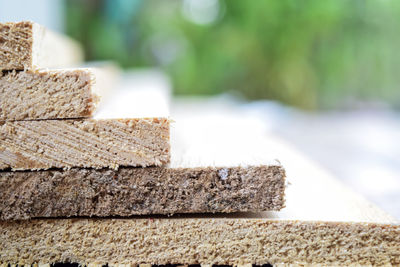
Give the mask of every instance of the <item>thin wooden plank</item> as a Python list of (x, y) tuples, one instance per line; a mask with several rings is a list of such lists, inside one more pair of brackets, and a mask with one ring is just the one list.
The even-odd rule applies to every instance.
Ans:
[(54, 33), (35, 23), (27, 21), (17, 22), (0, 23), (0, 70), (19, 70), (58, 67), (74, 66), (78, 65), (82, 62), (83, 56), (81, 47), (74, 41), (63, 35)]
[(30, 120), (49, 119), (71, 119), (92, 117), (101, 99), (108, 90), (111, 90), (109, 83), (115, 83), (111, 86), (115, 87), (116, 80), (114, 75), (100, 69), (93, 69), (78, 68), (76, 69), (54, 69), (30, 70), (24, 71), (0, 72), (0, 121)]
[[(154, 111), (146, 113), (142, 110), (148, 110), (153, 104), (158, 102), (156, 94), (151, 97), (133, 91), (126, 94), (119, 94), (117, 92), (101, 106), (93, 118), (87, 119), (46, 120), (34, 121), (9, 121), (0, 123), (0, 169), (25, 170), (37, 170), (41, 169), (82, 167), (101, 168), (107, 167), (116, 169), (120, 166), (158, 166), (167, 164), (170, 158), (169, 129), (169, 121), (167, 112), (162, 105), (157, 106)], [(156, 114), (161, 116), (151, 116)]]

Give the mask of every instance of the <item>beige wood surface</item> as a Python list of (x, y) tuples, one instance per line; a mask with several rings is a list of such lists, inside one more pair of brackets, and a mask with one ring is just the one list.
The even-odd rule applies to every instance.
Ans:
[(161, 219), (141, 218), (137, 219), (44, 219), (15, 222), (0, 222), (0, 262), (24, 265), (35, 263), (74, 262), (84, 265), (91, 263), (106, 264), (138, 264), (142, 263), (157, 264), (262, 264), (271, 263), (304, 264), (320, 264), (325, 266), (376, 265), (392, 264), (396, 266), (400, 265), (400, 230), (398, 226), (391, 225), (356, 223), (343, 223), (256, 219), (209, 218)]
[(0, 70), (18, 70), (44, 68), (58, 67), (75, 66), (80, 64), (83, 59), (83, 54), (81, 46), (71, 39), (63, 35), (52, 32), (33, 22), (26, 21), (20, 22), (0, 23), (0, 40), (4, 40), (0, 44)]
[(54, 168), (62, 168), (83, 167), (102, 168), (106, 167), (116, 169), (120, 166), (159, 166), (167, 164), (170, 158), (169, 126), (168, 111), (162, 97), (155, 94), (148, 95), (148, 93), (122, 88), (102, 103), (93, 118), (87, 119), (46, 120), (32, 121), (8, 121), (0, 124), (0, 169), (25, 170), (36, 170)]
[(101, 107), (103, 102), (108, 102), (110, 98), (119, 86), (120, 80), (120, 70), (111, 63), (103, 62), (92, 63), (90, 67), (51, 69), (30, 70), (22, 71), (8, 71), (0, 73), (0, 121), (32, 120), (55, 119), (75, 119), (92, 117), (100, 104)]
[(0, 121), (51, 119), (80, 118), (92, 116), (97, 106), (100, 99), (96, 85), (102, 85), (102, 83), (97, 83), (94, 71), (89, 69), (56, 69), (51, 70), (36, 70), (5, 72), (0, 73)]

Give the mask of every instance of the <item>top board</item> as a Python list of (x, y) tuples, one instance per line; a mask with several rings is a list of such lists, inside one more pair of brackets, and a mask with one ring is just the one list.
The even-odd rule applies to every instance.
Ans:
[(83, 55), (82, 50), (79, 44), (65, 36), (54, 33), (35, 23), (28, 21), (22, 22), (14, 22), (0, 23), (0, 70), (21, 70), (30, 69), (47, 68), (71, 66), (75, 66), (81, 63), (83, 59)]

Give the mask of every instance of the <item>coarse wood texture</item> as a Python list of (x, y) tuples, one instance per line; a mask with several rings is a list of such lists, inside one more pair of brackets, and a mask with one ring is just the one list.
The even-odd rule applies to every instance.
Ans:
[(0, 262), (23, 265), (36, 263), (73, 262), (84, 264), (94, 263), (101, 264), (134, 264), (145, 263), (158, 264), (228, 264), (233, 265), (249, 263), (256, 264), (270, 263), (315, 264), (343, 266), (353, 264), (369, 265), (400, 264), (400, 229), (398, 225), (367, 223), (362, 223), (299, 221), (284, 221), (263, 219), (225, 218), (187, 218), (181, 219), (150, 219), (54, 219), (11, 222), (0, 222)]
[[(0, 221), (0, 262), (15, 264), (70, 262), (95, 265), (102, 264), (172, 264), (278, 264), (335, 266), (400, 264), (400, 226), (396, 220), (344, 186), (334, 178), (283, 141), (267, 132), (261, 121), (246, 115), (240, 110), (224, 109), (220, 103), (209, 105), (201, 104), (202, 108), (184, 101), (174, 103), (175, 110), (172, 114), (177, 121), (172, 134), (186, 133), (188, 140), (195, 138), (203, 144), (190, 146), (181, 149), (182, 162), (172, 160), (171, 165), (189, 166), (235, 164), (234, 155), (224, 162), (222, 155), (233, 152), (226, 144), (231, 138), (245, 142), (244, 146), (237, 144), (236, 148), (240, 148), (246, 162), (258, 162), (245, 153), (245, 146), (255, 142), (266, 158), (279, 158), (286, 170), (290, 183), (286, 191), (286, 208), (279, 212), (222, 214), (212, 216), (194, 215), (168, 217), (109, 219), (34, 219), (26, 221)], [(202, 157), (201, 151), (212, 148), (218, 141), (221, 145), (202, 161), (196, 160), (196, 156)], [(183, 140), (178, 135), (173, 144)], [(254, 156), (261, 156), (256, 148)], [(209, 144), (204, 140), (213, 140)]]
[(120, 166), (159, 166), (169, 162), (169, 120), (165, 118), (139, 118), (137, 119), (96, 119), (62, 120), (18, 121), (0, 123), (0, 169), (29, 170), (56, 168), (86, 167), (97, 168), (107, 167), (116, 169)]
[(283, 167), (276, 165), (266, 166), (236, 167), (222, 168), (211, 167), (183, 168), (152, 167), (142, 168), (119, 168), (119, 170), (96, 169), (86, 169), (54, 170), (31, 172), (0, 172), (0, 220), (13, 220), (28, 219), (37, 217), (108, 216), (122, 216), (160, 214), (190, 213), (231, 212), (280, 210), (284, 205), (285, 175)]
[(0, 23), (0, 70), (18, 70), (42, 68), (57, 67), (61, 67), (77, 65), (82, 62), (83, 55), (81, 47), (74, 41), (64, 36), (54, 33), (35, 23), (27, 21), (17, 22)]
[(92, 116), (100, 99), (98, 91), (96, 88), (96, 78), (94, 72), (88, 69), (79, 69), (61, 70), (36, 70), (0, 72), (0, 121), (47, 119), (79, 118)]
[(106, 101), (102, 101), (94, 117), (87, 119), (65, 119), (13, 121), (0, 122), (0, 170), (37, 170), (55, 168), (69, 169), (74, 167), (95, 168), (108, 168), (117, 169), (121, 166), (141, 167), (166, 165), (170, 160), (170, 143), (169, 139), (170, 121), (166, 110), (161, 110), (155, 105), (153, 109), (160, 112), (145, 112), (154, 105), (153, 100), (158, 102), (166, 100), (156, 94), (146, 96), (129, 88), (122, 91), (118, 88)]
[[(49, 170), (33, 172), (23, 171), (0, 171), (0, 220), (27, 219), (34, 217), (111, 216), (124, 216), (150, 214), (201, 213), (211, 212), (233, 212), (279, 210), (284, 206), (285, 176), (284, 168), (275, 159), (275, 155), (269, 143), (265, 144), (261, 138), (244, 138), (252, 126), (242, 122), (235, 130), (228, 126), (224, 119), (217, 119), (221, 123), (226, 123), (221, 127), (215, 126), (215, 119), (201, 120), (197, 118), (186, 120), (177, 114), (177, 119), (172, 128), (171, 143), (172, 156), (170, 166), (161, 168), (121, 168), (117, 170), (99, 169), (101, 170), (73, 168), (69, 170)], [(113, 103), (122, 103), (125, 99), (128, 103), (120, 106), (127, 106), (139, 93), (141, 99), (149, 99), (141, 103), (135, 103), (135, 107), (154, 101), (161, 103), (154, 109), (162, 107), (162, 99), (167, 98), (160, 92), (151, 92), (146, 86), (142, 93), (122, 90)], [(117, 111), (118, 107), (108, 107), (107, 110)], [(73, 155), (64, 155), (67, 159)], [(158, 114), (166, 113), (165, 109)], [(121, 114), (126, 109), (121, 108)], [(147, 107), (140, 107), (141, 111)]]

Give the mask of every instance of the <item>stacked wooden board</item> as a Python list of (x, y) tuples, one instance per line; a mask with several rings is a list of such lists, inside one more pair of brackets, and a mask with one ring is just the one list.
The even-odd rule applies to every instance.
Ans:
[[(70, 262), (89, 265), (188, 264), (302, 264), (341, 265), (360, 264), (367, 265), (400, 264), (400, 228), (395, 220), (345, 188), (273, 136), (266, 136), (261, 124), (231, 110), (177, 102), (172, 116), (176, 122), (170, 133), (170, 121), (166, 112), (142, 114), (144, 109), (159, 110), (163, 96), (145, 97), (130, 90), (114, 90), (107, 105), (94, 105), (99, 96), (94, 94), (94, 78), (80, 74), (82, 70), (36, 70), (41, 65), (25, 59), (46, 52), (32, 51), (19, 55), (9, 52), (21, 43), (21, 38), (16, 38), (21, 27), (36, 28), (32, 22), (0, 24), (0, 39), (7, 41), (0, 44), (0, 61), (5, 79), (0, 82), (1, 98), (10, 93), (14, 98), (5, 100), (0, 132), (0, 263), (25, 265)], [(291, 184), (287, 189), (286, 172), (277, 158), (284, 162)], [(36, 43), (33, 30), (25, 43)], [(22, 66), (22, 71), (5, 63), (12, 59), (12, 66)], [(63, 78), (62, 73), (68, 72), (75, 78)], [(51, 78), (56, 71), (61, 78)]]
[[(66, 43), (66, 38), (46, 38), (53, 35), (34, 23), (28, 22), (0, 24), (0, 39), (3, 40), (0, 47), (0, 68), (2, 72), (0, 82), (1, 103), (0, 144), (0, 170), (10, 169), (15, 170), (37, 170), (55, 168), (62, 168), (66, 169), (74, 167), (101, 168), (105, 167), (116, 168), (120, 165), (127, 166), (159, 166), (169, 162), (169, 120), (165, 118), (113, 118), (107, 119), (97, 116), (93, 117), (102, 91), (101, 84), (95, 84), (97, 71), (89, 69), (42, 69), (48, 66), (61, 66), (70, 64), (72, 56), (68, 56), (76, 50), (76, 45), (69, 39)], [(53, 54), (49, 47), (56, 47), (60, 50)], [(44, 59), (51, 59), (50, 63)]]

